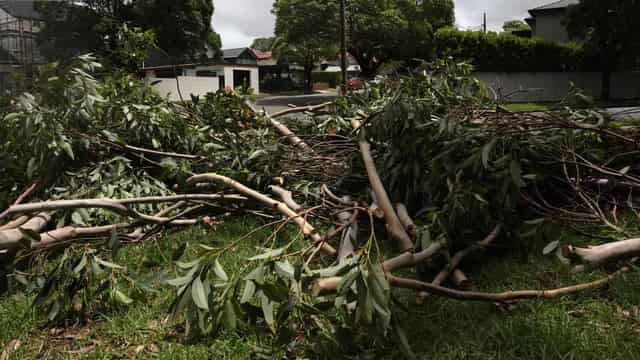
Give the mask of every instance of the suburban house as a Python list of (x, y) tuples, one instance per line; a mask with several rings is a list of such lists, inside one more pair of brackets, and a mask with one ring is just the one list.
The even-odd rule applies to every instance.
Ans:
[(6, 89), (10, 88), (10, 75), (17, 71), (23, 71), (28, 67), (32, 65), (42, 64), (46, 62), (45, 58), (41, 55), (36, 42), (36, 37), (42, 25), (41, 15), (35, 10), (35, 1), (0, 1), (0, 89)]
[[(341, 72), (341, 56), (339, 56), (333, 60), (323, 60), (320, 65), (321, 70), (327, 72)], [(348, 77), (356, 77), (360, 75), (361, 68), (357, 61), (351, 54), (347, 54), (347, 71)]]
[(268, 91), (284, 91), (303, 86), (303, 67), (296, 64), (290, 63), (286, 57), (276, 57), (272, 51), (262, 51), (255, 49), (251, 49), (258, 61), (260, 84), (261, 89)]
[(537, 7), (529, 10), (530, 17), (525, 20), (532, 29), (532, 36), (550, 41), (561, 42), (567, 42), (571, 40), (566, 27), (565, 22), (569, 6), (579, 4), (579, 0), (562, 0)]
[(260, 92), (258, 61), (254, 53), (248, 48), (225, 49), (221, 58), (206, 58), (200, 61), (188, 62), (175, 60), (157, 51), (152, 53), (144, 63), (141, 69), (147, 82), (152, 84), (163, 96), (168, 96), (171, 100), (189, 99), (191, 95), (198, 96), (211, 92), (215, 92), (226, 87), (234, 89), (240, 87), (245, 89), (252, 88), (255, 94)]

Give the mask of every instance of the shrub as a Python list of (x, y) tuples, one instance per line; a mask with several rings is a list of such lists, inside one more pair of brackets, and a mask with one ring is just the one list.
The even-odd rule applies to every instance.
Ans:
[(435, 46), (438, 57), (442, 58), (451, 56), (457, 60), (463, 60), (472, 63), (478, 71), (513, 72), (552, 72), (575, 71), (593, 71), (598, 69), (597, 61), (580, 45), (575, 43), (562, 44), (542, 40), (517, 37), (510, 34), (487, 33), (468, 31), (461, 31), (450, 28), (438, 30), (434, 38)]
[(312, 79), (314, 83), (328, 83), (331, 88), (337, 87), (341, 80), (341, 72), (313, 72)]

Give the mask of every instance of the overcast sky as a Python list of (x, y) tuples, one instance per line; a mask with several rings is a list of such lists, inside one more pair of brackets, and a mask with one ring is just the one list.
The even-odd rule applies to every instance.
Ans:
[[(274, 0), (214, 0), (215, 12), (213, 19), (213, 27), (222, 37), (223, 48), (229, 48), (249, 46), (254, 38), (272, 36), (274, 28), (274, 18), (270, 11)], [(499, 31), (504, 21), (515, 19), (522, 19), (527, 16), (527, 10), (542, 5), (555, 1), (553, 0), (455, 0), (456, 25), (462, 29), (481, 28), (483, 12), (487, 13), (488, 29)]]

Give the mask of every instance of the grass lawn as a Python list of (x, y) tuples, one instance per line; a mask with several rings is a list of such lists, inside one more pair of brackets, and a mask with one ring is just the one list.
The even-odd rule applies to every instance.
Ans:
[(556, 104), (552, 103), (510, 103), (502, 105), (507, 110), (514, 112), (521, 112), (542, 111), (548, 111), (553, 109)]
[[(629, 273), (608, 287), (551, 300), (520, 301), (507, 311), (489, 303), (464, 302), (437, 298), (429, 299), (424, 305), (416, 305), (412, 291), (397, 291), (410, 311), (405, 317), (404, 323), (411, 346), (422, 359), (640, 359), (640, 290), (640, 278), (637, 273)], [(22, 344), (11, 358), (20, 359), (50, 358), (61, 359), (127, 359), (131, 358), (184, 359), (256, 359), (269, 341), (248, 330), (223, 334), (191, 344), (184, 344), (179, 340), (181, 329), (166, 318), (175, 289), (162, 287), (158, 293), (149, 295), (146, 301), (96, 315), (87, 326), (71, 325), (64, 329), (46, 329), (31, 307), (32, 295), (14, 295), (0, 299), (0, 345), (18, 338)], [(533, 241), (504, 255), (487, 255), (479, 257), (478, 267), (466, 269), (482, 291), (498, 291), (514, 289), (556, 287), (597, 278), (604, 273), (572, 274), (552, 256), (542, 257), (541, 249), (549, 239)], [(258, 224), (252, 222), (235, 221), (219, 226), (215, 231), (195, 228), (171, 235), (159, 241), (123, 248), (118, 262), (135, 272), (158, 273), (169, 266), (170, 273), (174, 270), (168, 261), (161, 260), (171, 258), (171, 252), (182, 243), (220, 245), (242, 236)], [(221, 261), (229, 273), (238, 268), (253, 249), (272, 233), (268, 229), (251, 236)], [(403, 356), (391, 342), (368, 348), (354, 358), (379, 359), (398, 359)], [(312, 358), (330, 359), (347, 358), (344, 352), (315, 354)], [(282, 238), (296, 236), (294, 231), (284, 232)], [(585, 243), (583, 238), (571, 237), (571, 242)], [(191, 250), (183, 257), (188, 259)]]

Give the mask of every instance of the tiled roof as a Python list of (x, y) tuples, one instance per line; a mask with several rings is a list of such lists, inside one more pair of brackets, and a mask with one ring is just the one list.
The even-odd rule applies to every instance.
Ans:
[(561, 9), (566, 8), (571, 5), (575, 5), (579, 4), (580, 0), (562, 0), (544, 5), (531, 9), (530, 11), (550, 10), (555, 9)]

